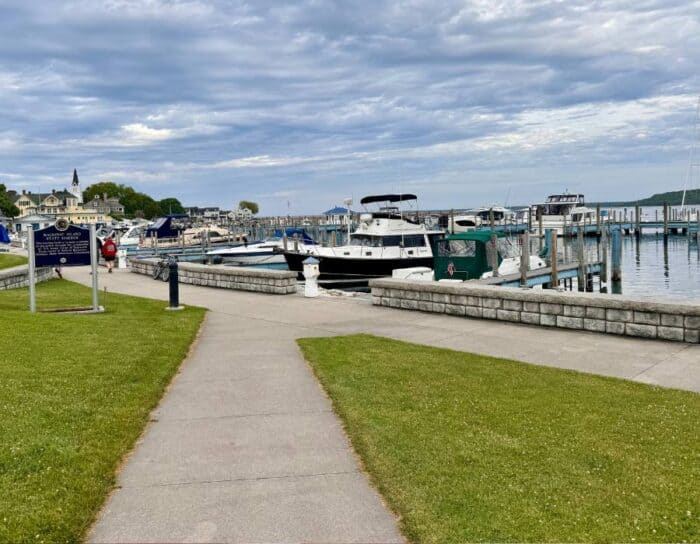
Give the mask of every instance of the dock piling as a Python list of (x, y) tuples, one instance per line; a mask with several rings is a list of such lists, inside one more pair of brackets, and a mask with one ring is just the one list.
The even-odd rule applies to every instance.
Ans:
[(557, 246), (557, 240), (556, 231), (552, 229), (548, 229), (548, 233), (550, 238), (549, 247), (550, 260), (551, 276), (551, 283), (552, 287), (556, 289), (559, 283), (558, 274)]
[(668, 217), (669, 207), (667, 203), (663, 203), (663, 235), (665, 239), (668, 237), (669, 230), (668, 229)]
[(578, 290), (581, 291), (585, 291), (586, 286), (585, 267), (585, 258), (584, 245), (583, 230), (579, 222), (577, 233), (577, 245), (578, 275), (577, 274)]
[(599, 275), (600, 283), (600, 293), (607, 292), (608, 274), (608, 236), (606, 231), (603, 231), (601, 238), (601, 260), (600, 277)]
[(616, 294), (621, 294), (621, 282), (622, 278), (621, 265), (621, 234), (619, 229), (617, 229), (612, 232), (612, 269), (611, 274), (612, 292)]
[(489, 265), (491, 268), (494, 277), (498, 277), (498, 262), (497, 243), (497, 239), (496, 234), (492, 232), (489, 242), (487, 246), (487, 257)]
[(521, 287), (527, 287), (528, 283), (529, 260), (530, 252), (530, 240), (529, 233), (527, 232), (521, 235), (521, 242), (522, 246), (520, 264), (521, 283)]

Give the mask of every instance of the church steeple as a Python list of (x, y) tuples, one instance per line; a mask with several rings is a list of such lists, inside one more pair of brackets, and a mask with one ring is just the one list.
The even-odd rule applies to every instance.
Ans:
[(79, 179), (77, 173), (77, 169), (74, 169), (73, 178), (70, 192), (77, 197), (79, 205), (83, 203), (82, 191), (80, 185)]

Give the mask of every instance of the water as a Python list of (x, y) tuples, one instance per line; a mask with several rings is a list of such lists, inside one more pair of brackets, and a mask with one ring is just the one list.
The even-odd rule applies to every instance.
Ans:
[[(633, 236), (623, 236), (621, 256), (622, 282), (622, 294), (643, 297), (700, 303), (700, 247), (696, 239), (685, 236), (669, 236), (666, 244), (661, 234), (645, 234), (638, 240)], [(562, 245), (560, 240), (559, 255), (560, 261), (572, 262), (576, 260), (576, 241), (568, 238)], [(584, 240), (587, 261), (599, 260), (601, 258), (599, 241), (590, 237)], [(610, 255), (608, 261), (610, 267), (612, 261)]]
[[(676, 235), (670, 235), (666, 245), (661, 234), (647, 229), (639, 241), (633, 236), (622, 236), (622, 293), (626, 295), (667, 299), (671, 301), (683, 301), (700, 303), (700, 248), (695, 237)], [(559, 261), (571, 262), (576, 260), (575, 240), (568, 239), (564, 240), (559, 240)], [(592, 236), (585, 239), (587, 260), (601, 260), (599, 242)], [(661, 220), (663, 216), (662, 207), (642, 207), (642, 220)], [(287, 269), (285, 263), (270, 265), (256, 265), (263, 268)], [(700, 206), (686, 206), (686, 210), (690, 210), (691, 218), (695, 218)], [(537, 253), (539, 241), (532, 236), (532, 254)], [(634, 206), (627, 208), (627, 221), (633, 221)], [(622, 219), (625, 208), (613, 208)], [(680, 216), (680, 206), (674, 206), (672, 210)]]

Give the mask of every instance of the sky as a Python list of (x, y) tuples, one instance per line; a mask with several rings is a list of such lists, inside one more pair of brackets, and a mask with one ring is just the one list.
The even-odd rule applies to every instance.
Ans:
[(634, 199), (669, 190), (700, 186), (688, 156), (697, 145), (696, 118), (700, 79), (700, 0), (547, 0), (263, 1), (132, 0), (0, 1), (0, 182), (11, 188), (44, 191), (68, 187), (76, 167), (83, 187), (102, 181), (124, 183), (158, 198), (174, 195), (186, 205), (236, 207), (240, 199), (259, 202), (261, 215), (320, 213), (352, 197), (357, 210), (362, 196), (387, 192), (417, 193), (421, 210), (535, 203), (558, 191), (583, 192), (590, 201)]

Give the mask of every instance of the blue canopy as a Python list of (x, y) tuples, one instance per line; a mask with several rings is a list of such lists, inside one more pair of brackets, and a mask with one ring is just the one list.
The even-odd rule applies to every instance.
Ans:
[(289, 238), (296, 236), (305, 244), (315, 244), (315, 242), (307, 232), (303, 229), (287, 227), (283, 230), (278, 228), (275, 232), (275, 237), (280, 238), (284, 238), (284, 232), (286, 232), (286, 236)]
[(6, 229), (3, 225), (0, 224), (0, 243), (10, 243), (10, 239), (8, 233)]
[(323, 215), (342, 215), (349, 214), (347, 213), (353, 214), (352, 210), (346, 209), (348, 208), (339, 207), (335, 207), (335, 208), (328, 210), (323, 213)]

